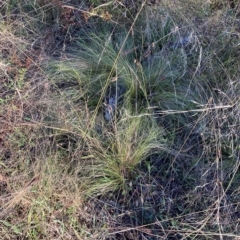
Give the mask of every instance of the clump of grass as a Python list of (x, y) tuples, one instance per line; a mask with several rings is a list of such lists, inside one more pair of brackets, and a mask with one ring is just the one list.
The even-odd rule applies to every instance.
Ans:
[(165, 147), (165, 140), (163, 136), (163, 130), (155, 125), (153, 121), (147, 117), (137, 117), (135, 118), (127, 118), (115, 124), (113, 128), (113, 133), (106, 133), (106, 136), (100, 137), (98, 143), (91, 146), (90, 154), (94, 157), (85, 162), (84, 173), (89, 173), (84, 177), (90, 180), (88, 191), (87, 189), (88, 194), (93, 194), (93, 196), (104, 195), (108, 194), (110, 192), (121, 191), (124, 196), (129, 189), (131, 182), (134, 182), (137, 176), (137, 172), (136, 169), (142, 161), (146, 160), (150, 155), (163, 151)]
[[(119, 190), (126, 192), (130, 181), (134, 181), (135, 174), (137, 166), (151, 155), (162, 150), (166, 141), (163, 132), (163, 128), (157, 125), (151, 114), (141, 106), (141, 101), (146, 104), (147, 100), (144, 100), (145, 93), (142, 94), (142, 98), (138, 100), (139, 96), (135, 93), (144, 90), (141, 81), (142, 73), (139, 77), (134, 65), (133, 59), (128, 61), (120, 56), (115, 66), (113, 66), (113, 61), (117, 58), (117, 53), (111, 43), (108, 45), (96, 36), (95, 43), (79, 53), (80, 57), (76, 54), (74, 59), (80, 59), (79, 62), (85, 62), (82, 66), (78, 65), (78, 70), (74, 62), (70, 62), (62, 64), (53, 63), (53, 69), (52, 82), (61, 88), (61, 84), (64, 84), (65, 88), (62, 95), (69, 103), (70, 112), (69, 115), (76, 116), (80, 122), (73, 123), (69, 118), (68, 122), (71, 132), (83, 137), (89, 156), (85, 156), (83, 164), (84, 168), (83, 174), (79, 173), (82, 179), (86, 178), (86, 182), (90, 181), (88, 185), (88, 194), (102, 195)], [(119, 113), (113, 118), (111, 122), (104, 118), (104, 114), (102, 110), (103, 101), (107, 93), (107, 88), (113, 83), (108, 80), (110, 72), (114, 72), (112, 78), (116, 78), (115, 81), (117, 85), (119, 80), (125, 86), (126, 90), (124, 94), (121, 106), (119, 105)], [(81, 113), (74, 106), (80, 103), (85, 104), (87, 113)], [(102, 48), (104, 43), (105, 48), (105, 52), (103, 52), (99, 63), (96, 62)], [(89, 117), (86, 122), (81, 119), (82, 114)], [(88, 123), (89, 120), (94, 121), (93, 125)], [(80, 45), (82, 49), (86, 45)], [(68, 81), (64, 80), (68, 75)], [(59, 128), (61, 131), (61, 123)], [(111, 70), (114, 67), (115, 71)]]

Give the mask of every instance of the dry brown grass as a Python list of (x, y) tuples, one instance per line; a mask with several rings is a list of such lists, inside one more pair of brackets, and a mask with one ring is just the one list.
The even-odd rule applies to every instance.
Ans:
[[(132, 5), (127, 10), (125, 1), (98, 1), (85, 1), (79, 6), (77, 1), (21, 1), (7, 0), (0, 7), (0, 148), (0, 239), (200, 239), (239, 239), (240, 195), (239, 181), (240, 149), (240, 123), (239, 38), (239, 5), (237, 1), (192, 1), (171, 3), (167, 1), (145, 6), (142, 12), (138, 12), (142, 5)], [(123, 76), (128, 89), (125, 93), (120, 109), (112, 122), (106, 122), (102, 113), (104, 106), (101, 101), (112, 80)], [(173, 47), (175, 43), (191, 35), (193, 40), (189, 48)], [(102, 43), (92, 37), (111, 39), (113, 30), (119, 34), (108, 49), (107, 40)], [(130, 28), (136, 12), (140, 15)], [(104, 46), (107, 54), (101, 51)], [(149, 55), (144, 54), (149, 50)]]

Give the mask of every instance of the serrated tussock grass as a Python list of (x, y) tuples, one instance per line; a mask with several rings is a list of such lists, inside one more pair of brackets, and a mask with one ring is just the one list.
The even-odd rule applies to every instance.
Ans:
[(107, 133), (104, 137), (106, 139), (104, 144), (104, 138), (100, 137), (98, 145), (93, 144), (91, 153), (94, 157), (85, 162), (83, 172), (88, 172), (89, 173), (85, 176), (90, 182), (87, 192), (94, 195), (92, 196), (104, 195), (108, 193), (121, 190), (124, 195), (127, 192), (131, 181), (135, 181), (137, 174), (136, 170), (137, 166), (149, 156), (155, 154), (164, 150), (165, 146), (165, 141), (163, 135), (163, 131), (153, 123), (149, 117), (140, 117), (133, 119), (127, 119), (115, 124), (114, 129), (112, 134)]

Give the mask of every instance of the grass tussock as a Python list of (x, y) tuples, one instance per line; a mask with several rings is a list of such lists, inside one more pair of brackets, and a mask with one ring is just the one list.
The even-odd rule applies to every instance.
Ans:
[(80, 1), (28, 1), (8, 0), (0, 4), (0, 202), (0, 217), (1, 239), (239, 239), (240, 197), (240, 172), (240, 117), (239, 40), (240, 32), (239, 25), (240, 7), (238, 1), (175, 1), (174, 5), (169, 1)]

